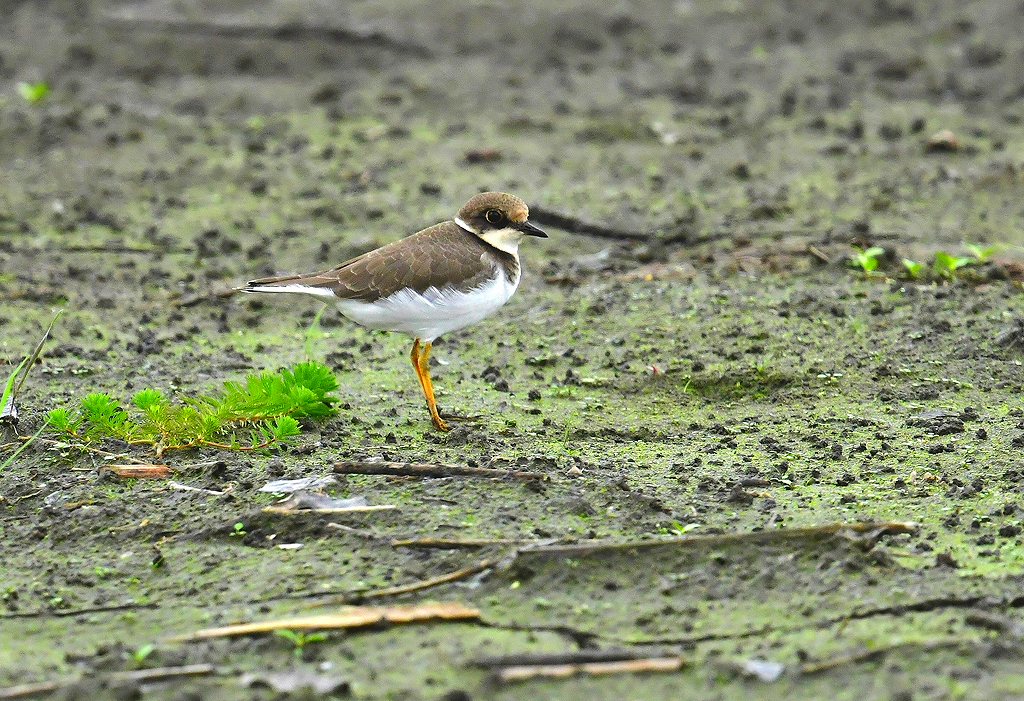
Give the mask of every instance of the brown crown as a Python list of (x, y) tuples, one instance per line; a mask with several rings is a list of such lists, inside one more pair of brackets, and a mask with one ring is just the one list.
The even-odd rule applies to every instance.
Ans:
[(499, 192), (486, 192), (477, 195), (470, 199), (459, 211), (459, 217), (464, 221), (474, 225), (485, 222), (486, 213), (490, 210), (498, 210), (510, 223), (519, 224), (524, 222), (528, 219), (529, 209), (523, 200), (513, 195)]

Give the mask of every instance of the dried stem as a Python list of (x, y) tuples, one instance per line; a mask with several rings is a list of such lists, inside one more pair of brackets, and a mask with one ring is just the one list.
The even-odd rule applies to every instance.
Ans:
[(444, 478), (451, 477), (511, 478), (523, 480), (545, 480), (549, 477), (542, 473), (514, 470), (507, 470), (457, 465), (410, 463), (352, 461), (335, 463), (333, 471), (340, 474), (354, 474)]
[(318, 606), (342, 603), (352, 603), (362, 601), (403, 595), (417, 592), (466, 579), (476, 574), (492, 568), (498, 564), (497, 560), (488, 559), (456, 571), (410, 584), (363, 592), (354, 592), (313, 604)]
[(522, 549), (521, 553), (563, 556), (577, 556), (609, 551), (636, 550), (671, 546), (682, 547), (708, 548), (744, 542), (763, 543), (778, 541), (797, 540), (837, 534), (841, 532), (891, 534), (915, 533), (919, 526), (912, 522), (854, 522), (826, 524), (818, 526), (702, 536), (685, 536), (667, 539), (655, 539), (625, 542), (600, 541), (576, 544), (541, 546)]

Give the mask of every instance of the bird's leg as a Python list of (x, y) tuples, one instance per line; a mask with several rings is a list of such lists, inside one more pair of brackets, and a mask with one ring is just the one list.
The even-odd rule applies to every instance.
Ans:
[(421, 352), (420, 340), (416, 339), (413, 346), (411, 357), (424, 393), (434, 426), (441, 431), (449, 431), (449, 427), (441, 417), (438, 411), (431, 379), (429, 369), (429, 359), (432, 343), (423, 344)]
[(419, 361), (421, 344), (419, 338), (416, 338), (412, 347), (410, 357), (414, 370), (421, 386), (421, 390), (426, 398), (427, 391), (422, 374), (421, 373)]

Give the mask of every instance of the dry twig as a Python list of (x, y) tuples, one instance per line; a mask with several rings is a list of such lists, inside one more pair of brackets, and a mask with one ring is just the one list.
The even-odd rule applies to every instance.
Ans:
[(339, 629), (355, 629), (387, 624), (400, 624), (476, 620), (480, 618), (479, 610), (457, 603), (436, 603), (407, 606), (385, 607), (353, 607), (338, 613), (279, 619), (261, 622), (247, 623), (200, 630), (192, 634), (170, 638), (174, 643), (225, 637), (232, 637), (266, 633), (281, 629), (298, 630)]
[(537, 544), (551, 541), (544, 541), (521, 539), (448, 539), (421, 538), (417, 539), (398, 539), (390, 541), (393, 548), (444, 549), (472, 549), (500, 545), (512, 545)]
[(456, 465), (384, 462), (352, 461), (336, 463), (333, 468), (334, 472), (341, 474), (383, 475), (421, 477), (471, 477), (494, 478), (511, 478), (525, 480), (545, 480), (549, 477), (542, 473), (514, 470), (507, 470)]
[(292, 508), (276, 506), (268, 506), (263, 509), (264, 513), (287, 515), (324, 514), (330, 514), (334, 515), (396, 510), (398, 506), (392, 505), (366, 505), (364, 506), (358, 506), (338, 508)]
[(669, 546), (702, 548), (715, 547), (746, 542), (761, 543), (804, 539), (838, 534), (843, 532), (888, 534), (915, 533), (919, 525), (911, 522), (855, 522), (826, 524), (817, 526), (701, 536), (682, 536), (677, 538), (644, 540), (628, 542), (600, 541), (573, 544), (540, 546), (521, 550), (522, 553), (564, 556), (578, 556), (610, 551), (636, 550)]
[(929, 651), (965, 645), (976, 645), (979, 641), (975, 638), (969, 638), (961, 636), (949, 637), (923, 641), (903, 641), (872, 649), (853, 652), (817, 662), (805, 663), (799, 667), (799, 673), (803, 675), (811, 675), (831, 671), (842, 666), (875, 660), (897, 651), (917, 648), (923, 651)]
[[(173, 667), (166, 667), (110, 673), (101, 678), (114, 683), (130, 683), (153, 682), (176, 678), (186, 677), (205, 676), (217, 673), (217, 668), (210, 664), (195, 664)], [(21, 699), (48, 694), (76, 683), (78, 678), (68, 679), (18, 685), (0, 690), (0, 700)]]
[(162, 479), (168, 477), (173, 471), (169, 466), (160, 464), (142, 465), (136, 465), (109, 465), (107, 469), (115, 475), (122, 478), (145, 479)]
[(472, 666), (490, 669), (519, 666), (564, 665), (633, 660), (668, 657), (672, 656), (668, 651), (647, 649), (594, 649), (590, 648), (557, 653), (534, 653), (479, 657), (469, 662)]
[(540, 678), (566, 678), (582, 674), (593, 676), (601, 676), (615, 674), (657, 673), (676, 672), (689, 665), (687, 659), (677, 656), (629, 660), (567, 664), (535, 665), (523, 665), (498, 668), (494, 673), (494, 679), (501, 683), (515, 683)]
[(338, 603), (352, 603), (372, 599), (376, 599), (402, 595), (417, 592), (466, 579), (476, 574), (495, 567), (499, 561), (488, 559), (467, 567), (442, 575), (409, 584), (362, 592), (353, 592), (343, 595), (342, 597), (316, 603), (317, 606), (328, 605)]

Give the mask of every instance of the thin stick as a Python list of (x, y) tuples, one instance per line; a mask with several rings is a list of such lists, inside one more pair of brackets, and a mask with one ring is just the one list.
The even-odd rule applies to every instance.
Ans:
[(333, 471), (340, 474), (354, 474), (444, 478), (452, 477), (512, 478), (524, 480), (547, 480), (548, 476), (542, 473), (514, 470), (506, 470), (456, 465), (414, 463), (349, 461), (336, 463), (333, 467)]
[(189, 308), (200, 304), (207, 301), (230, 297), (240, 292), (244, 288), (232, 288), (228, 289), (220, 290), (185, 297), (172, 303), (172, 306), (179, 308)]
[(854, 652), (817, 662), (803, 664), (799, 668), (799, 673), (803, 675), (812, 675), (833, 670), (839, 667), (873, 660), (899, 650), (917, 648), (928, 651), (964, 645), (977, 645), (980, 641), (975, 638), (968, 638), (962, 636), (943, 638), (926, 641), (902, 641), (874, 649)]
[(214, 665), (206, 663), (195, 664), (172, 667), (164, 667), (112, 673), (108, 676), (112, 681), (121, 682), (139, 682), (156, 681), (166, 679), (184, 677), (204, 676), (216, 673), (217, 669)]
[(221, 496), (225, 494), (225, 492), (192, 486), (172, 480), (168, 480), (166, 484), (170, 488), (182, 491), (186, 491), (204, 494), (214, 496)]
[[(113, 673), (101, 676), (102, 678), (114, 682), (146, 682), (185, 677), (204, 676), (216, 673), (217, 669), (212, 664), (195, 664), (175, 667), (165, 667)], [(69, 679), (23, 684), (0, 689), (0, 700), (19, 699), (47, 694), (75, 683), (79, 680), (73, 677)]]
[(6, 613), (0, 616), (0, 620), (11, 619), (46, 617), (71, 617), (88, 614), (105, 613), (157, 608), (157, 604), (134, 604), (127, 604), (102, 606), (65, 610), (54, 610), (50, 609), (37, 611)]
[(342, 531), (346, 533), (350, 533), (359, 537), (375, 540), (386, 540), (388, 537), (363, 529), (355, 528), (347, 525), (333, 522), (328, 522), (326, 527)]
[(672, 657), (650, 658), (634, 660), (552, 665), (530, 665), (506, 667), (496, 671), (494, 677), (496, 681), (503, 683), (514, 683), (539, 678), (566, 678), (582, 674), (594, 676), (629, 673), (662, 673), (679, 671), (690, 664), (682, 657), (674, 656)]
[[(48, 418), (34, 434), (23, 443), (7, 458), (0, 464), (0, 470), (5, 469), (13, 463), (23, 451), (27, 449), (41, 434), (49, 424)], [(13, 402), (14, 398), (12, 394), (10, 401)]]
[(534, 543), (551, 542), (545, 541), (518, 539), (444, 539), (422, 538), (420, 539), (400, 539), (391, 541), (392, 547), (399, 548), (444, 549), (470, 549), (486, 547), (494, 545), (520, 545)]
[(336, 613), (239, 624), (216, 628), (200, 630), (192, 634), (170, 638), (170, 642), (185, 642), (224, 637), (233, 637), (273, 632), (279, 629), (305, 630), (344, 629), (364, 628), (384, 624), (398, 624), (476, 620), (480, 618), (479, 610), (456, 603), (436, 603), (408, 606), (382, 607), (355, 607)]
[[(90, 446), (83, 443), (72, 443), (68, 441), (61, 441), (45, 438), (38, 438), (40, 442), (58, 446), (64, 446), (85, 451), (91, 453), (105, 457), (136, 461), (134, 464), (144, 465), (149, 464), (136, 459), (126, 453), (114, 453)], [(32, 437), (26, 436), (18, 436), (18, 439), (23, 441), (32, 439)], [(68, 438), (74, 438), (72, 435)]]
[(830, 264), (831, 260), (829, 256), (812, 244), (808, 244), (808, 245), (805, 251), (822, 262), (826, 264)]
[(476, 574), (495, 567), (499, 561), (488, 559), (453, 572), (409, 584), (362, 592), (353, 592), (312, 605), (319, 606), (341, 603), (352, 603), (362, 601), (403, 595), (417, 592), (466, 579)]
[(845, 531), (860, 533), (899, 534), (916, 532), (918, 525), (912, 522), (856, 522), (826, 524), (818, 526), (739, 533), (699, 536), (685, 536), (667, 539), (653, 539), (628, 542), (618, 542), (602, 541), (565, 545), (540, 546), (520, 550), (524, 554), (538, 554), (562, 556), (584, 555), (607, 551), (633, 550), (655, 548), (668, 546), (706, 548), (745, 542), (766, 542), (804, 539), (835, 534)]
[(163, 479), (169, 476), (173, 471), (169, 466), (154, 464), (146, 465), (133, 464), (129, 465), (110, 465), (106, 468), (115, 475), (122, 478), (143, 479)]
[(337, 44), (365, 44), (420, 58), (429, 58), (433, 53), (425, 47), (406, 41), (400, 41), (380, 32), (367, 32), (356, 29), (290, 23), (274, 25), (260, 25), (218, 22), (194, 22), (146, 18), (123, 13), (107, 13), (105, 17), (109, 25), (135, 32), (142, 31), (165, 33), (178, 33), (190, 36), (211, 36), (238, 39), (249, 39), (262, 38), (285, 42), (319, 40)]
[(5, 700), (27, 698), (51, 693), (76, 681), (72, 679), (22, 684), (0, 689), (0, 699)]
[(286, 515), (327, 514), (346, 514), (396, 510), (398, 506), (392, 505), (369, 505), (365, 506), (360, 506), (341, 508), (291, 508), (275, 506), (269, 506), (262, 509), (263, 513)]
[(532, 666), (578, 664), (647, 659), (654, 657), (671, 657), (665, 650), (653, 651), (649, 649), (583, 649), (583, 650), (554, 653), (520, 654), (481, 657), (470, 661), (471, 666), (487, 669), (521, 666)]

